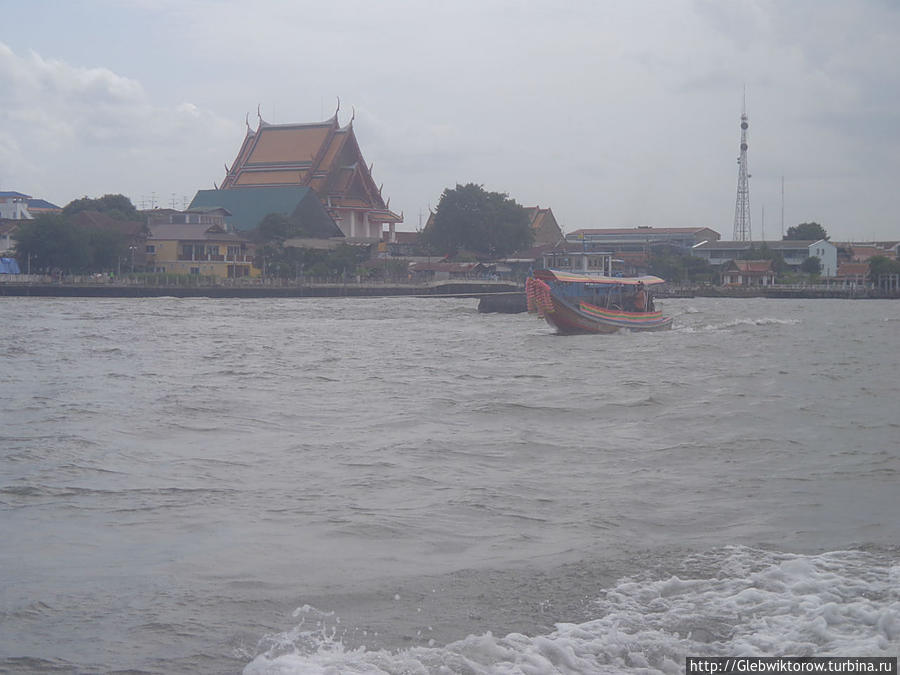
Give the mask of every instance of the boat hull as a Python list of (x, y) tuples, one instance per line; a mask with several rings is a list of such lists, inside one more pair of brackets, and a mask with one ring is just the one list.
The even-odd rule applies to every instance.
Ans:
[(671, 329), (672, 317), (664, 317), (660, 311), (641, 313), (607, 309), (583, 302), (573, 305), (551, 294), (552, 310), (542, 312), (544, 319), (561, 334), (585, 334), (596, 333), (607, 334), (622, 330), (639, 331), (657, 331)]

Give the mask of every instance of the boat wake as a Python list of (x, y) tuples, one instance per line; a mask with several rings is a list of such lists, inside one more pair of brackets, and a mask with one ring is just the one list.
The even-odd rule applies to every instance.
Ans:
[(431, 643), (397, 651), (346, 648), (340, 639), (338, 622), (309, 607), (298, 610), (306, 620), (288, 632), (262, 640), (259, 654), (245, 667), (244, 675), (331, 673), (528, 673), (683, 673), (686, 655), (718, 656), (895, 655), (900, 647), (900, 568), (895, 552), (890, 555), (860, 551), (843, 551), (814, 555), (778, 553), (743, 547), (727, 547), (685, 558), (676, 573), (654, 579), (650, 573), (621, 580), (594, 602), (595, 619), (580, 623), (557, 623), (555, 631), (535, 637), (513, 632), (501, 638), (485, 632), (440, 647)]

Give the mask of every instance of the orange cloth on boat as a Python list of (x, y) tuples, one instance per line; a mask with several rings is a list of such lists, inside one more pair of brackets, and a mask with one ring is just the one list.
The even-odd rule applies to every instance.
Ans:
[(635, 310), (639, 312), (645, 312), (647, 307), (647, 295), (644, 289), (643, 285), (639, 285), (633, 299), (634, 300)]

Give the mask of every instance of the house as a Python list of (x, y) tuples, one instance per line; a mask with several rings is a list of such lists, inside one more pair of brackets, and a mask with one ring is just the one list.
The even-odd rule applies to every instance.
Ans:
[(866, 262), (873, 257), (880, 256), (892, 259), (897, 259), (900, 247), (900, 243), (896, 242), (869, 242), (865, 243), (843, 242), (836, 242), (835, 244), (838, 248), (840, 262)]
[(771, 260), (732, 260), (724, 264), (722, 271), (722, 285), (739, 286), (769, 286), (775, 284), (775, 274)]
[(839, 265), (836, 276), (836, 280), (839, 284), (847, 286), (866, 285), (868, 280), (869, 266), (868, 262), (844, 262)]
[[(420, 255), (418, 243), (419, 239), (419, 232), (401, 232), (399, 231), (394, 233), (393, 240), (389, 232), (383, 233), (384, 253), (389, 257), (412, 257)], [(381, 250), (381, 245), (378, 249)]]
[(417, 262), (409, 264), (409, 271), (415, 281), (438, 281), (456, 279), (477, 279), (482, 278), (490, 271), (490, 267), (478, 262), (461, 263), (441, 262)]
[[(147, 270), (161, 273), (212, 276), (222, 279), (258, 276), (261, 272), (253, 266), (254, 247), (248, 239), (235, 232), (227, 231), (224, 222), (224, 208), (217, 211), (188, 212), (180, 213), (160, 214), (155, 222), (151, 220), (145, 248)], [(196, 219), (204, 222), (187, 222)]]
[(652, 248), (664, 246), (686, 253), (691, 251), (694, 246), (703, 242), (711, 242), (720, 240), (720, 234), (708, 227), (660, 228), (647, 226), (641, 226), (634, 228), (580, 229), (566, 235), (566, 241), (582, 243), (589, 247), (597, 247), (617, 253), (624, 252), (632, 252), (647, 253)]
[(223, 222), (229, 230), (242, 231), (255, 229), (268, 214), (283, 214), (308, 237), (324, 239), (335, 237), (344, 238), (343, 233), (311, 187), (292, 186), (254, 187), (208, 190), (201, 190), (197, 192), (185, 213), (196, 222), (200, 222), (203, 213), (223, 215)]
[(15, 220), (26, 220), (45, 213), (61, 213), (61, 208), (43, 199), (36, 199), (26, 194), (14, 191), (0, 191), (0, 218)]
[(33, 218), (28, 209), (28, 201), (31, 197), (25, 194), (13, 191), (0, 192), (0, 218), (15, 220), (24, 220)]
[[(393, 213), (382, 196), (382, 189), (372, 178), (372, 166), (365, 163), (353, 127), (353, 117), (346, 126), (340, 126), (336, 110), (331, 119), (318, 123), (271, 124), (259, 117), (258, 129), (252, 130), (248, 122), (245, 138), (234, 162), (226, 170), (226, 175), (220, 187), (222, 191), (241, 189), (249, 190), (280, 187), (308, 188), (314, 191), (346, 239), (367, 239), (373, 243), (381, 240), (384, 226), (388, 226), (390, 235), (393, 240), (395, 224), (403, 221), (403, 216)], [(255, 227), (254, 222), (244, 227)]]
[(534, 235), (533, 243), (536, 245), (547, 244), (555, 244), (564, 238), (562, 230), (556, 220), (550, 208), (543, 209), (538, 206), (536, 207), (524, 207), (529, 218), (529, 223)]
[(744, 258), (755, 249), (766, 248), (780, 253), (788, 266), (797, 269), (808, 257), (816, 257), (820, 259), (822, 276), (833, 277), (837, 271), (837, 247), (825, 239), (817, 241), (799, 240), (784, 240), (753, 242), (749, 241), (707, 241), (699, 243), (692, 248), (692, 254), (705, 260), (714, 266), (721, 266), (733, 260)]

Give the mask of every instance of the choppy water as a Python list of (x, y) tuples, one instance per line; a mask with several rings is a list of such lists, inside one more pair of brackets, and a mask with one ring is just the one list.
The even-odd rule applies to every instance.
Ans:
[(267, 673), (509, 673), (682, 672), (684, 655), (896, 655), (900, 650), (900, 303), (890, 301), (671, 300), (663, 304), (677, 326), (666, 333), (563, 337), (528, 315), (479, 315), (474, 301), (449, 299), (117, 300), (2, 298), (0, 310), (0, 672)]

